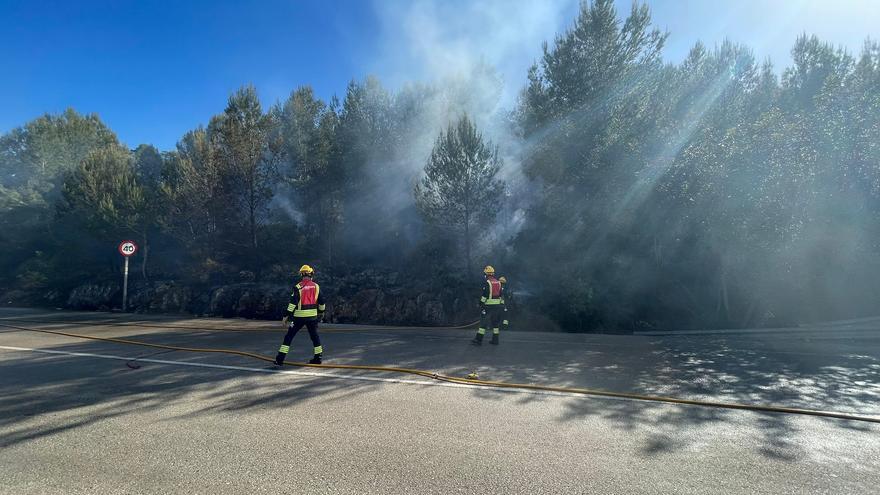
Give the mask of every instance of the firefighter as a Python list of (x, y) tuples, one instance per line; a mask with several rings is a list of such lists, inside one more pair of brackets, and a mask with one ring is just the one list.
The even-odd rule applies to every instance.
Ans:
[(502, 319), (504, 304), (501, 282), (495, 278), (495, 269), (491, 266), (486, 266), (483, 271), (486, 280), (480, 301), (481, 311), (481, 318), (479, 327), (477, 333), (471, 343), (475, 345), (482, 345), (482, 341), (488, 328), (492, 328), (493, 335), (490, 343), (496, 345), (499, 343), (500, 323)]
[[(289, 351), (291, 342), (296, 334), (303, 326), (307, 327), (314, 349), (314, 355), (308, 364), (322, 364), (323, 349), (318, 332), (318, 321), (323, 318), (325, 307), (324, 299), (319, 286), (313, 281), (314, 269), (308, 265), (303, 265), (298, 272), (302, 279), (292, 291), (290, 301), (284, 314), (283, 322), (288, 328), (287, 332), (275, 360), (275, 365), (282, 366)], [(288, 320), (292, 316), (292, 320)]]
[[(502, 329), (506, 333), (509, 329), (508, 308), (505, 299), (505, 303), (503, 305), (503, 318), (501, 324)], [(507, 284), (507, 280), (505, 276), (498, 277), (498, 279), (502, 286), (502, 295), (505, 294), (505, 289)]]

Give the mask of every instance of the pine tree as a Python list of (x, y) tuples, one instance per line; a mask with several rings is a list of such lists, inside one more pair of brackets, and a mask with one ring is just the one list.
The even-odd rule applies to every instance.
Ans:
[(477, 229), (490, 225), (498, 212), (505, 184), (496, 177), (503, 164), (497, 147), (486, 141), (466, 114), (440, 134), (424, 170), (424, 176), (414, 191), (417, 206), (424, 217), (430, 224), (450, 229), (459, 236), (464, 247), (468, 274), (471, 270), (471, 255)]
[(112, 242), (123, 236), (140, 234), (143, 230), (145, 203), (145, 194), (137, 178), (130, 153), (120, 146), (112, 146), (93, 151), (65, 178), (62, 188), (63, 199), (58, 208), (61, 215), (82, 225), (95, 236), (107, 242)]
[(242, 232), (231, 231), (233, 245), (243, 235), (247, 239), (246, 243), (238, 243), (239, 247), (248, 246), (251, 255), (255, 255), (259, 244), (259, 232), (263, 224), (268, 204), (273, 194), (273, 185), (276, 179), (276, 160), (279, 155), (278, 144), (270, 138), (273, 122), (272, 115), (264, 114), (254, 86), (247, 86), (237, 91), (230, 97), (225, 111), (213, 119), (209, 128), (209, 136), (215, 149), (220, 171), (220, 184), (233, 204), (232, 217), (225, 220), (227, 224), (239, 223)]
[(335, 140), (338, 123), (338, 117), (335, 106), (329, 106), (315, 97), (312, 87), (306, 86), (295, 90), (285, 102), (274, 109), (281, 146), (281, 176), (294, 190), (296, 207), (305, 214), (305, 222), (309, 227), (304, 231), (311, 234), (309, 242), (323, 241), (325, 263), (330, 263), (332, 259), (334, 230), (339, 220), (339, 191), (342, 185), (338, 175)]

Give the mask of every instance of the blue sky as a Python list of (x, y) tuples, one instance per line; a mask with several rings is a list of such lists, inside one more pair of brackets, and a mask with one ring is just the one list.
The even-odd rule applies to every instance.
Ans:
[[(176, 1), (120, 0), (64, 2), (0, 0), (0, 45), (3, 55), (0, 76), (0, 132), (5, 132), (41, 114), (72, 107), (82, 112), (96, 112), (131, 147), (147, 142), (169, 150), (184, 132), (206, 122), (212, 114), (222, 111), (229, 93), (243, 84), (254, 83), (266, 105), (280, 100), (298, 85), (311, 84), (322, 98), (343, 94), (348, 81), (373, 73), (393, 88), (410, 81), (436, 78), (477, 57), (497, 66), (505, 81), (505, 104), (511, 104), (524, 81), (527, 67), (540, 55), (541, 43), (570, 25), (577, 10), (577, 0), (368, 0)], [(650, 0), (656, 25), (671, 32), (665, 58), (679, 62), (698, 38), (710, 46), (727, 38), (752, 46), (758, 58), (770, 57), (779, 68), (789, 62), (788, 51), (799, 32), (809, 32), (857, 53), (866, 37), (880, 39), (880, 0)], [(616, 0), (621, 13), (629, 10), (631, 0)]]

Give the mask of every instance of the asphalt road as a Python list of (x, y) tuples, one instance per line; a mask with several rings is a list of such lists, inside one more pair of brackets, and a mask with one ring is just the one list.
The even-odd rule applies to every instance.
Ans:
[[(22, 330), (39, 328), (192, 347), (231, 348), (273, 355), (283, 335), (278, 323), (0, 309), (0, 328), (0, 493), (695, 493), (847, 493), (876, 493), (880, 478), (880, 424), (603, 398), (465, 387), (388, 373), (294, 368), (279, 372), (247, 357), (160, 350), (48, 335)], [(414, 367), (462, 377), (475, 370), (483, 379), (595, 388), (625, 392), (840, 411), (880, 417), (880, 324), (864, 322), (761, 333), (736, 332), (700, 335), (621, 336), (512, 333), (502, 335), (502, 346), (469, 347), (470, 330), (326, 327), (323, 332), (326, 362)], [(311, 346), (305, 333), (295, 339), (290, 360), (307, 360)]]

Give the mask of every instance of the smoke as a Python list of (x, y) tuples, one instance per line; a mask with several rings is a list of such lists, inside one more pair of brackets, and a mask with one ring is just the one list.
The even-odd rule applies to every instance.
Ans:
[(282, 213), (296, 226), (301, 226), (305, 224), (305, 214), (296, 207), (293, 202), (283, 194), (276, 193), (269, 207), (270, 211), (278, 211)]
[[(577, 11), (578, 0), (545, 1), (511, 0), (485, 0), (480, 2), (432, 0), (425, 0), (405, 3), (375, 0), (373, 4), (381, 23), (382, 50), (379, 59), (369, 63), (366, 69), (380, 74), (396, 88), (410, 81), (440, 81), (471, 72), (473, 68), (485, 63), (495, 67), (502, 77), (503, 86), (500, 101), (503, 106), (512, 106), (526, 79), (527, 69), (541, 54), (542, 42), (553, 40), (557, 33), (563, 32)], [(475, 86), (476, 96), (480, 96), (485, 88)]]
[(492, 0), (481, 2), (426, 0), (409, 3), (376, 1), (372, 4), (381, 24), (379, 57), (364, 63), (368, 72), (379, 74), (382, 82), (390, 87), (393, 111), (391, 119), (398, 128), (398, 137), (389, 154), (375, 157), (369, 168), (375, 183), (381, 184), (381, 195), (364, 209), (369, 212), (384, 211), (384, 218), (396, 218), (401, 224), (396, 233), (415, 243), (422, 235), (420, 220), (414, 207), (413, 188), (421, 175), (438, 135), (465, 113), (473, 120), (484, 137), (498, 147), (504, 165), (498, 177), (508, 184), (507, 201), (499, 197), (500, 212), (488, 235), (481, 235), (479, 240), (486, 246), (510, 239), (524, 224), (525, 210), (531, 203), (536, 187), (524, 179), (521, 168), (522, 142), (514, 133), (511, 117), (519, 93), (526, 83), (527, 70), (541, 55), (542, 43), (550, 41), (567, 26), (577, 9), (577, 0), (546, 2)]
[[(505, 164), (499, 177), (508, 184), (508, 201), (499, 200), (499, 216), (489, 231), (478, 233), (479, 249), (506, 245), (523, 230), (527, 212), (546, 191), (538, 179), (525, 179), (521, 163), (525, 155), (546, 153), (550, 160), (581, 162), (586, 158), (574, 154), (589, 147), (570, 142), (567, 130), (601, 127), (611, 114), (626, 123), (601, 159), (613, 164), (596, 171), (595, 184), (547, 183), (561, 192), (550, 201), (571, 201), (551, 207), (562, 214), (544, 227), (534, 249), (522, 247), (535, 239), (522, 238), (516, 254), (521, 260), (551, 258), (566, 277), (564, 311), (586, 315), (596, 306), (610, 323), (662, 316), (670, 321), (724, 322), (737, 325), (764, 324), (764, 308), (800, 308), (798, 298), (823, 301), (828, 309), (866, 307), (867, 294), (853, 304), (852, 290), (839, 290), (854, 274), (846, 259), (859, 256), (869, 242), (862, 231), (821, 228), (800, 233), (805, 238), (764, 246), (755, 243), (773, 243), (768, 211), (774, 207), (748, 188), (748, 184), (765, 184), (751, 175), (766, 173), (757, 154), (748, 165), (732, 158), (720, 165), (721, 159), (692, 158), (705, 168), (687, 172), (690, 156), (698, 150), (722, 150), (708, 132), (738, 111), (727, 101), (740, 90), (728, 69), (731, 57), (752, 59), (748, 51), (724, 44), (706, 58), (718, 71), (686, 66), (651, 67), (625, 74), (525, 140), (516, 131), (512, 111), (527, 80), (528, 69), (542, 54), (541, 46), (567, 30), (578, 9), (576, 0), (557, 3), (494, 1), (474, 2), (427, 0), (407, 4), (377, 1), (373, 4), (381, 23), (382, 48), (375, 59), (365, 61), (367, 72), (377, 74), (388, 87), (395, 141), (370, 159), (368, 170), (381, 193), (361, 200), (349, 224), (360, 231), (349, 232), (365, 250), (381, 250), (390, 232), (397, 246), (414, 246), (423, 236), (421, 221), (414, 207), (413, 190), (439, 134), (466, 112), (486, 138), (498, 147)], [(523, 262), (496, 250), (486, 260), (522, 281), (531, 276)], [(668, 124), (651, 120), (656, 113), (640, 110), (643, 98), (671, 119)], [(693, 188), (689, 204), (685, 192), (663, 195), (662, 190), (683, 184)], [(818, 205), (797, 222), (808, 222), (812, 212), (840, 204)], [(639, 140), (626, 140), (622, 133), (642, 129)], [(789, 296), (791, 285), (811, 288)], [(691, 174), (677, 183), (675, 174)], [(580, 200), (580, 193), (599, 199)]]

